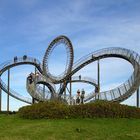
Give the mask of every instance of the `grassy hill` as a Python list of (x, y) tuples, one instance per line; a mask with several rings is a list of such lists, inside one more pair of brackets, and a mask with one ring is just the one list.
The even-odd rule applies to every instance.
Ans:
[(122, 105), (117, 102), (101, 101), (97, 101), (92, 103), (76, 105), (67, 105), (61, 102), (57, 101), (50, 101), (46, 102), (42, 102), (34, 104), (20, 108), (18, 113), (20, 117), (28, 119), (41, 119), (43, 118), (48, 119), (52, 119), (79, 118), (135, 118), (140, 119), (140, 108), (133, 107), (125, 105)]
[(20, 118), (16, 115), (0, 115), (0, 140), (140, 140), (140, 119), (128, 119), (124, 118), (116, 119), (102, 118), (86, 119), (59, 119), (55, 120), (45, 119), (37, 120), (24, 119)]

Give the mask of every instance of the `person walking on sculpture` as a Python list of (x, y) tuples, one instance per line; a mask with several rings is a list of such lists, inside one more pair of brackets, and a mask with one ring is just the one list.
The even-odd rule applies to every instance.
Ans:
[(77, 93), (76, 104), (80, 104), (80, 90), (78, 88)]

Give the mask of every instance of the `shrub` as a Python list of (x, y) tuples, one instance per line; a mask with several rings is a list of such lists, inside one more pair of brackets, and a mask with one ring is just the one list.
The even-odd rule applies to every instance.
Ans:
[(10, 114), (10, 115), (18, 113), (15, 111), (0, 111), (0, 114)]
[(19, 112), (18, 112), (21, 117), (26, 118), (34, 119), (43, 118), (49, 118), (47, 119), (51, 118), (55, 119), (56, 118), (65, 118), (65, 117), (68, 113), (68, 106), (58, 101), (53, 101), (49, 102), (44, 102), (36, 103), (30, 106), (26, 106), (19, 109)]
[(42, 102), (20, 108), (18, 112), (19, 115), (24, 118), (35, 119), (47, 118), (48, 119), (57, 119), (76, 118), (93, 118), (97, 117), (108, 118), (140, 118), (140, 109), (135, 107), (131, 107), (126, 105), (122, 105), (116, 102), (101, 101), (97, 101), (93, 103), (84, 104), (78, 105), (67, 105), (59, 101), (50, 101), (46, 102)]

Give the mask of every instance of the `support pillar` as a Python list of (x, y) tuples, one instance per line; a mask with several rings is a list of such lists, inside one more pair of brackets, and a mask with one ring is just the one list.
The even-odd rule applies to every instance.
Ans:
[(136, 96), (137, 107), (139, 107), (139, 87), (137, 90), (137, 98)]
[[(36, 103), (35, 102), (35, 98), (33, 96), (32, 98), (32, 104)], [(35, 72), (35, 77), (37, 73), (37, 68), (35, 66), (34, 74)], [(35, 93), (34, 92), (34, 94), (35, 94)]]
[(72, 87), (71, 76), (70, 78), (70, 83), (69, 81), (70, 87), (70, 106), (72, 103), (71, 99), (72, 95)]
[(9, 112), (9, 101), (10, 89), (10, 69), (8, 69), (8, 88), (7, 101), (7, 112)]
[(37, 73), (37, 68), (35, 66), (35, 71), (34, 72), (36, 76)]
[(1, 110), (2, 106), (2, 89), (0, 87), (0, 113), (2, 109)]
[(45, 99), (45, 85), (43, 85), (43, 99)]
[(64, 87), (65, 85), (64, 94), (64, 99), (66, 99), (66, 81), (64, 81)]
[(33, 97), (32, 99), (32, 104), (36, 103), (35, 102), (35, 99)]
[(100, 60), (98, 58), (97, 66), (98, 78), (97, 76), (98, 82), (98, 98), (99, 100), (100, 88)]

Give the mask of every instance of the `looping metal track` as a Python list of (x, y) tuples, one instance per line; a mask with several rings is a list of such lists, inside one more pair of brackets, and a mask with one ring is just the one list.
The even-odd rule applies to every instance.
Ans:
[[(70, 40), (65, 36), (60, 36), (58, 37), (52, 41), (47, 49), (43, 59), (43, 65), (37, 60), (34, 58), (27, 57), (26, 59), (22, 57), (17, 59), (16, 61), (12, 60), (4, 63), (0, 65), (0, 76), (7, 70), (13, 67), (20, 65), (26, 65), (26, 64), (35, 66), (37, 69), (39, 73), (39, 75), (33, 74), (33, 81), (34, 82), (30, 83), (28, 77), (27, 80), (27, 90), (33, 98), (37, 100), (38, 101), (44, 101), (52, 99), (62, 97), (63, 99), (63, 93), (66, 86), (70, 81), (71, 78), (71, 82), (83, 82), (94, 85), (96, 89), (98, 86), (96, 80), (94, 80), (90, 78), (80, 77), (82, 78), (75, 77), (73, 76), (75, 73), (89, 64), (98, 60), (105, 59), (103, 58), (115, 57), (127, 60), (128, 62), (132, 64), (134, 70), (131, 76), (126, 82), (122, 84), (118, 87), (111, 90), (99, 93), (95, 93), (95, 91), (94, 91), (85, 97), (84, 102), (93, 101), (97, 99), (96, 96), (98, 96), (98, 99), (103, 100), (107, 100), (116, 101), (120, 102), (125, 100), (131, 96), (138, 88), (140, 84), (140, 55), (135, 52), (127, 49), (121, 48), (106, 48), (89, 54), (83, 57), (77, 61), (73, 64), (74, 56), (72, 44)], [(61, 75), (57, 76), (52, 75), (49, 71), (48, 62), (50, 55), (54, 49), (57, 45), (61, 44), (61, 43), (65, 45), (67, 52), (68, 63), (65, 70)], [(5, 92), (10, 94), (13, 97), (21, 101), (28, 103), (32, 103), (32, 102), (31, 98), (28, 98), (24, 97), (18, 93), (11, 89), (9, 91), (7, 85), (0, 78), (0, 86)], [(48, 87), (49, 90), (45, 90), (44, 92), (43, 88), (38, 84), (42, 84)], [(55, 85), (56, 84), (61, 84), (61, 88), (57, 91), (56, 92)]]
[[(43, 59), (43, 70), (44, 74), (47, 78), (52, 79), (50, 80), (54, 83), (59, 83), (60, 81), (64, 81), (64, 79), (66, 76), (67, 75), (70, 73), (73, 65), (73, 57), (74, 59), (73, 47), (71, 41), (65, 36), (60, 36), (56, 38), (50, 43), (50, 44), (47, 49)], [(56, 46), (60, 44), (64, 44), (66, 48), (67, 52), (67, 63), (64, 73), (58, 76), (57, 77), (52, 75), (49, 70), (48, 63), (49, 57)]]

